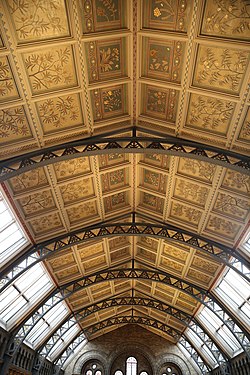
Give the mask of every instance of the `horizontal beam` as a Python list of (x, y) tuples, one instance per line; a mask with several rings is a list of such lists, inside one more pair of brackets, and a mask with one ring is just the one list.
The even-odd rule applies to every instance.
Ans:
[(250, 264), (246, 259), (237, 254), (235, 250), (226, 246), (204, 237), (171, 225), (163, 223), (152, 223), (148, 218), (148, 222), (133, 221), (124, 223), (118, 222), (114, 219), (113, 223), (101, 223), (74, 231), (45, 242), (39, 244), (33, 247), (25, 254), (16, 260), (7, 268), (0, 273), (0, 293), (17, 278), (37, 263), (50, 257), (72, 246), (87, 243), (92, 240), (99, 240), (103, 238), (118, 236), (148, 236), (187, 245), (213, 257), (218, 261), (230, 267), (248, 281), (250, 281), (248, 276), (240, 271), (239, 267), (230, 262), (230, 258), (233, 257), (250, 269)]
[[(48, 147), (41, 150), (34, 151), (23, 155), (5, 160), (0, 162), (0, 181), (3, 181), (26, 171), (65, 160), (81, 157), (98, 155), (112, 152), (127, 153), (155, 153), (195, 159), (208, 162), (239, 171), (243, 173), (250, 174), (250, 161), (247, 156), (227, 150), (175, 137), (162, 135), (154, 136), (149, 130), (138, 128), (123, 129), (123, 132), (131, 132), (131, 136), (120, 136), (121, 131), (114, 132), (112, 137), (105, 134), (59, 145)], [(138, 131), (145, 133), (147, 136), (136, 135)]]

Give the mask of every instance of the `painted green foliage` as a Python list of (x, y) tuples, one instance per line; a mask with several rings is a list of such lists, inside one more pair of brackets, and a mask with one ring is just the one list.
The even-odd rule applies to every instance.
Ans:
[(117, 111), (122, 109), (122, 93), (121, 89), (112, 89), (114, 90), (103, 91), (103, 98), (104, 112), (106, 113), (114, 111)]
[(149, 88), (148, 93), (147, 110), (150, 111), (156, 112), (165, 113), (166, 109), (166, 100), (167, 96), (165, 92), (150, 89)]
[(100, 62), (100, 69), (101, 73), (105, 73), (111, 71), (118, 71), (121, 69), (120, 62), (120, 44), (113, 44), (115, 45), (105, 47), (101, 47), (99, 50)]
[(96, 2), (97, 22), (103, 22), (114, 21), (119, 20), (120, 16), (119, 11), (120, 0), (96, 0)]
[(165, 72), (169, 72), (170, 51), (170, 47), (164, 46), (157, 44), (150, 44), (149, 59), (149, 70), (152, 71)]

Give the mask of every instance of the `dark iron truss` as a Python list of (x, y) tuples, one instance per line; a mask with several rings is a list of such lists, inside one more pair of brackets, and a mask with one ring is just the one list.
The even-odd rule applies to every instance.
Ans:
[(146, 222), (143, 222), (141, 218), (135, 219), (135, 213), (124, 216), (132, 222), (122, 223), (113, 218), (112, 223), (108, 222), (103, 222), (80, 229), (34, 246), (30, 249), (22, 256), (18, 258), (8, 267), (0, 273), (0, 293), (17, 278), (26, 271), (37, 263), (50, 257), (72, 246), (95, 240), (108, 237), (121, 236), (147, 236), (155, 238), (159, 238), (187, 245), (199, 250), (206, 254), (208, 254), (229, 267), (239, 274), (248, 281), (250, 281), (250, 272), (243, 272), (243, 266), (250, 271), (250, 266), (249, 262), (238, 254), (234, 249), (193, 233), (165, 223), (155, 223), (148, 218), (141, 215)]
[[(248, 157), (228, 150), (206, 145), (188, 140), (166, 135), (138, 127), (132, 127), (125, 129), (116, 131), (97, 136), (46, 148), (25, 154), (20, 156), (5, 160), (0, 163), (0, 182), (26, 171), (39, 167), (65, 160), (86, 156), (90, 156), (119, 151), (119, 153), (156, 153), (182, 157), (193, 158), (237, 170), (241, 172), (249, 174), (250, 168), (250, 161)], [(126, 133), (126, 136), (122, 135)]]
[[(164, 314), (172, 316), (194, 332), (213, 355), (217, 363), (222, 370), (223, 375), (230, 374), (225, 370), (229, 368), (228, 359), (221, 349), (215, 344), (211, 338), (198, 321), (194, 319), (192, 322), (192, 316), (164, 303), (165, 302), (150, 298), (127, 296), (129, 297), (121, 297), (117, 296), (116, 298), (110, 298), (103, 301), (92, 304), (71, 315), (65, 323), (60, 326), (57, 330), (37, 352), (37, 355), (34, 368), (37, 372), (41, 368), (46, 358), (50, 353), (54, 345), (56, 345), (61, 338), (75, 325), (80, 322), (84, 325), (84, 318), (88, 317), (88, 316), (101, 310), (121, 306), (141, 306), (155, 309), (164, 313)], [(87, 333), (84, 329), (84, 334), (87, 335)]]
[(10, 360), (16, 353), (22, 343), (35, 326), (45, 315), (45, 314), (59, 303), (72, 295), (76, 292), (94, 284), (117, 279), (144, 279), (165, 284), (182, 291), (194, 298), (212, 311), (231, 332), (241, 347), (245, 352), (247, 356), (250, 356), (250, 348), (249, 333), (239, 327), (236, 323), (219, 305), (217, 299), (213, 295), (206, 291), (180, 279), (163, 272), (147, 269), (138, 269), (132, 268), (126, 269), (122, 268), (120, 269), (113, 269), (102, 271), (92, 275), (84, 277), (76, 281), (67, 284), (51, 292), (47, 299), (38, 306), (36, 312), (32, 311), (29, 316), (25, 321), (20, 323), (16, 330), (13, 332), (13, 336), (8, 344), (5, 356)]

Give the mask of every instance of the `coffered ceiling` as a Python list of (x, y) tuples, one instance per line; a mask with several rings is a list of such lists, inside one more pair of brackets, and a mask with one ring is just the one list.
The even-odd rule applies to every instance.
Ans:
[[(135, 0), (71, 0), (24, 1), (7, 0), (1, 3), (2, 19), (0, 25), (1, 36), (0, 57), (0, 128), (1, 160), (49, 146), (97, 135), (104, 132), (136, 125), (170, 135), (200, 142), (249, 155), (250, 126), (249, 117), (249, 40), (250, 34), (248, 20), (250, 8), (246, 1), (214, 0), (209, 1)], [(116, 217), (133, 212), (141, 213), (142, 221), (153, 220), (168, 223), (232, 247), (236, 245), (246, 231), (249, 219), (249, 199), (250, 179), (247, 174), (193, 158), (161, 155), (156, 153), (137, 154), (109, 153), (66, 160), (27, 171), (4, 182), (3, 186), (32, 241), (36, 243), (106, 220), (120, 221)], [(153, 267), (205, 289), (209, 290), (224, 267), (219, 261), (193, 247), (147, 236), (120, 236), (112, 238), (95, 239), (83, 245), (75, 245), (46, 260), (44, 264), (58, 286), (98, 271), (116, 267), (130, 267), (133, 258), (136, 266)], [(114, 295), (135, 296), (151, 296), (191, 315), (195, 314), (199, 305), (195, 299), (169, 286), (146, 280), (110, 280), (76, 293), (66, 300), (72, 312)], [(81, 321), (82, 329), (115, 315), (131, 313), (131, 306), (119, 306), (95, 313)], [(181, 331), (186, 327), (173, 317), (147, 307), (134, 306), (133, 314), (153, 317)], [(93, 334), (92, 338), (117, 327), (112, 326)], [(175, 339), (164, 334), (169, 341)]]

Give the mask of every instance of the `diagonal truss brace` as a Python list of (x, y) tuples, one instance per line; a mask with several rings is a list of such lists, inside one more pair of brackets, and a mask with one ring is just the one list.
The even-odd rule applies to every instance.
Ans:
[(192, 316), (180, 310), (168, 305), (163, 302), (156, 299), (141, 297), (133, 297), (130, 296), (126, 297), (121, 297), (111, 298), (91, 305), (73, 314), (68, 319), (66, 328), (63, 323), (64, 328), (60, 327), (45, 344), (40, 348), (35, 365), (36, 370), (40, 369), (45, 359), (49, 354), (53, 347), (62, 337), (70, 329), (76, 324), (88, 316), (92, 314), (111, 307), (124, 306), (141, 306), (155, 309), (164, 313), (172, 316), (178, 320), (187, 327), (188, 327), (201, 339), (203, 343), (212, 353), (222, 371), (222, 375), (226, 375), (230, 374), (227, 370), (228, 366), (228, 359), (208, 335), (201, 326), (200, 323), (195, 320), (192, 321)]
[[(248, 174), (250, 171), (250, 161), (248, 157), (231, 151), (226, 149), (222, 149), (200, 143), (171, 136), (167, 136), (161, 133), (156, 133), (149, 130), (138, 127), (131, 127), (126, 129), (118, 130), (112, 133), (112, 137), (109, 133), (59, 145), (53, 146), (32, 152), (0, 162), (0, 182), (24, 172), (30, 170), (50, 164), (79, 157), (98, 155), (112, 152), (127, 153), (156, 153), (191, 158), (216, 164)], [(124, 136), (120, 134), (125, 132), (130, 133), (130, 136)], [(146, 134), (142, 136), (137, 134), (138, 132)]]
[(221, 316), (221, 309), (217, 303), (217, 299), (208, 292), (178, 278), (163, 272), (146, 269), (138, 269), (130, 268), (128, 269), (116, 269), (99, 272), (93, 275), (87, 276), (59, 288), (50, 294), (50, 296), (29, 319), (24, 322), (19, 329), (14, 337), (12, 342), (9, 343), (6, 354), (11, 357), (16, 353), (22, 343), (41, 318), (50, 310), (60, 302), (69, 297), (76, 292), (90, 286), (102, 282), (117, 279), (144, 279), (162, 283), (183, 291), (213, 311), (218, 318), (227, 326), (247, 355), (250, 356), (250, 342), (248, 339), (248, 334), (242, 331), (232, 319), (223, 310), (223, 315), (224, 321)]
[[(6, 270), (0, 273), (0, 293), (17, 278), (30, 268), (39, 262), (48, 258), (67, 248), (93, 240), (97, 240), (101, 238), (111, 237), (120, 235), (125, 236), (148, 236), (186, 244), (208, 254), (231, 268), (248, 281), (250, 281), (249, 273), (243, 272), (241, 267), (239, 267), (240, 262), (246, 268), (250, 269), (250, 265), (248, 261), (242, 257), (233, 250), (226, 246), (187, 231), (168, 224), (147, 222), (147, 223), (136, 222), (128, 223), (121, 223), (114, 221), (112, 224), (108, 223), (102, 223), (98, 224), (60, 236), (52, 240), (44, 242), (33, 247), (22, 257), (13, 262)], [(233, 257), (234, 261), (229, 260)]]

